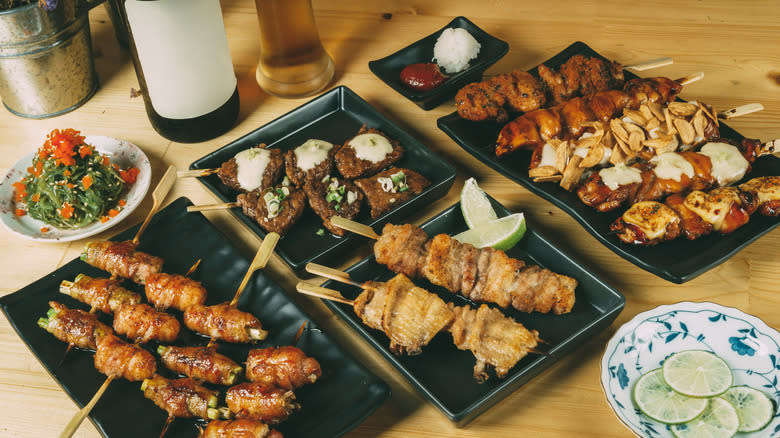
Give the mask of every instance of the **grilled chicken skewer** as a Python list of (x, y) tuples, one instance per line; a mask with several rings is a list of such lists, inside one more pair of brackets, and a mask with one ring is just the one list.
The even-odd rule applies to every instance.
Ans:
[(638, 109), (641, 104), (650, 102), (664, 104), (673, 100), (682, 88), (682, 84), (686, 79), (676, 81), (658, 76), (657, 78), (634, 79), (626, 82), (622, 90), (612, 90), (600, 91), (590, 95), (574, 98), (552, 107), (528, 112), (516, 118), (503, 127), (496, 142), (495, 154), (499, 157), (521, 149), (537, 147), (552, 139), (565, 139), (579, 138), (585, 130), (588, 124), (596, 121), (607, 122), (621, 114), (625, 108)]
[(621, 165), (601, 170), (590, 175), (576, 192), (583, 203), (604, 212), (613, 210), (626, 203), (634, 204), (638, 202), (660, 200), (671, 194), (682, 193), (692, 190), (704, 190), (731, 185), (749, 173), (752, 165), (758, 157), (769, 153), (758, 140), (744, 139), (738, 146), (721, 142), (706, 143), (698, 152), (669, 152), (659, 155), (648, 163), (636, 163), (628, 167)]
[[(504, 377), (515, 364), (529, 353), (536, 353), (535, 348), (541, 340), (536, 330), (528, 330), (521, 324), (505, 316), (498, 310), (483, 304), (477, 309), (467, 306), (456, 306), (451, 303), (447, 304), (434, 294), (417, 287), (401, 273), (387, 282), (367, 282), (360, 286), (364, 289), (355, 300), (345, 300), (338, 292), (300, 282), (297, 287), (299, 292), (337, 301), (352, 305), (356, 313), (368, 326), (386, 333), (391, 340), (391, 348), (394, 352), (405, 351), (418, 351), (438, 333), (444, 330), (450, 331), (457, 349), (472, 351), (477, 360), (474, 370), (474, 378), (483, 383), (489, 376), (485, 369), (491, 365), (499, 378)], [(306, 270), (349, 284), (356, 285), (346, 273), (310, 264)]]
[[(511, 306), (519, 311), (561, 314), (570, 312), (575, 302), (576, 279), (533, 265), (526, 265), (523, 261), (508, 257), (504, 251), (488, 248), (477, 249), (471, 245), (460, 243), (444, 233), (431, 238), (420, 228), (408, 224), (398, 226), (386, 224), (380, 237), (368, 229), (377, 241), (374, 245), (374, 254), (378, 263), (385, 265), (394, 272), (401, 273), (412, 278), (423, 278), (452, 292), (459, 293), (475, 302), (493, 302), (504, 308)], [(360, 231), (360, 224), (334, 217), (333, 223), (355, 232)]]
[(282, 434), (276, 430), (270, 429), (268, 425), (258, 420), (242, 419), (238, 420), (232, 420), (228, 421), (216, 420), (209, 422), (206, 428), (202, 430), (198, 438), (283, 438)]
[(754, 178), (736, 187), (717, 188), (708, 192), (694, 191), (684, 197), (676, 194), (671, 196), (663, 203), (652, 201), (645, 201), (634, 204), (609, 227), (624, 242), (637, 245), (652, 245), (683, 236), (690, 240), (715, 232), (726, 234), (732, 232), (747, 223), (751, 215), (757, 211), (762, 215), (775, 217), (780, 215), (780, 176), (767, 176)]
[(319, 362), (311, 357), (307, 357), (301, 349), (293, 346), (283, 346), (249, 350), (246, 362), (246, 376), (249, 381), (275, 386), (285, 389), (293, 390), (310, 383), (314, 383), (322, 374)]
[(201, 283), (189, 278), (185, 275), (161, 273), (162, 272), (148, 275), (145, 287), (145, 291), (148, 301), (153, 304), (156, 309), (161, 310), (165, 310), (169, 308), (173, 308), (184, 312), (188, 307), (205, 303), (207, 296), (207, 292)]
[(168, 346), (160, 345), (157, 350), (163, 365), (167, 368), (179, 374), (183, 374), (197, 380), (227, 386), (235, 384), (244, 370), (239, 364), (228, 357), (217, 352), (215, 346), (210, 347), (186, 346)]

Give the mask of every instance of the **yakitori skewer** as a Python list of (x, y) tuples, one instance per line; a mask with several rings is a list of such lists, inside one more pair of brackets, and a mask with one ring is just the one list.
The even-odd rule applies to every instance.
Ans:
[(377, 262), (386, 266), (393, 271), (414, 278), (421, 277), (452, 292), (459, 293), (476, 302), (493, 302), (505, 308), (511, 306), (519, 311), (561, 314), (570, 312), (575, 302), (575, 292), (578, 282), (572, 278), (535, 265), (526, 265), (523, 261), (509, 257), (505, 252), (488, 247), (478, 248), (460, 242), (445, 234), (430, 237), (420, 228), (408, 224), (399, 226), (387, 224), (380, 236), (368, 227), (342, 218), (332, 218), (333, 224), (377, 240), (373, 247)]

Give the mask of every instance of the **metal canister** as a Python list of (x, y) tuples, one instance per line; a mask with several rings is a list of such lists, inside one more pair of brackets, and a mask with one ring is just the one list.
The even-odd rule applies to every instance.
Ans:
[(34, 3), (0, 12), (0, 97), (8, 110), (19, 116), (31, 118), (44, 118), (56, 116), (75, 109), (87, 101), (96, 91), (98, 84), (94, 66), (87, 9), (81, 9), (75, 1), (60, 1), (58, 7), (52, 11), (45, 11)]

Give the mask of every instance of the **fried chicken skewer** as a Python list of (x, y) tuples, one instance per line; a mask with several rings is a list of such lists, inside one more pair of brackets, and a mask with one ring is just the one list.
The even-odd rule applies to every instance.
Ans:
[(468, 244), (460, 243), (444, 233), (431, 238), (420, 228), (408, 224), (399, 226), (386, 224), (380, 237), (371, 228), (336, 217), (333, 224), (378, 240), (374, 245), (374, 254), (378, 263), (385, 265), (394, 272), (402, 273), (411, 278), (423, 278), (452, 292), (459, 293), (475, 302), (493, 302), (504, 308), (511, 306), (519, 311), (561, 314), (570, 312), (575, 302), (576, 279), (534, 265), (526, 265), (523, 261), (508, 257), (504, 251), (487, 248), (478, 249)]
[[(486, 366), (491, 365), (499, 378), (504, 377), (515, 364), (529, 353), (538, 353), (535, 348), (541, 340), (536, 330), (529, 331), (521, 324), (505, 316), (499, 311), (484, 304), (476, 309), (469, 306), (457, 306), (445, 303), (436, 295), (416, 286), (403, 274), (398, 274), (387, 282), (367, 282), (360, 285), (363, 290), (355, 300), (346, 300), (336, 291), (299, 282), (297, 288), (299, 292), (352, 305), (357, 315), (370, 327), (384, 332), (391, 340), (391, 350), (396, 353), (418, 353), (438, 333), (447, 329), (452, 335), (457, 349), (472, 351), (477, 360), (474, 370), (474, 377), (481, 383), (488, 378)], [(318, 265), (308, 264), (307, 271), (352, 285), (358, 284), (351, 280), (348, 274)]]
[(678, 194), (670, 196), (664, 203), (653, 201), (645, 201), (634, 204), (620, 217), (609, 227), (623, 242), (636, 245), (653, 245), (683, 236), (690, 240), (715, 232), (726, 234), (732, 232), (748, 222), (751, 215), (757, 211), (762, 215), (775, 217), (780, 216), (780, 176), (767, 176), (754, 178), (736, 187), (717, 188), (708, 192), (694, 191), (684, 197)]

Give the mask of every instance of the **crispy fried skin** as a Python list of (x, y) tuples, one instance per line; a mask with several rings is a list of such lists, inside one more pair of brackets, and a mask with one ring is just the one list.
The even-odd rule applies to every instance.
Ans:
[(146, 297), (157, 309), (162, 310), (173, 308), (182, 311), (195, 304), (203, 304), (207, 297), (207, 292), (200, 282), (194, 280), (179, 274), (156, 273), (150, 275), (147, 279), (145, 287)]
[(107, 314), (112, 314), (118, 310), (120, 306), (127, 304), (137, 304), (141, 302), (141, 296), (120, 286), (121, 280), (117, 279), (101, 278), (94, 278), (81, 274), (74, 280), (73, 284), (67, 287), (67, 294), (73, 298), (85, 303), (91, 307), (101, 311)]
[(163, 264), (163, 259), (136, 250), (136, 245), (129, 241), (118, 242), (108, 241), (95, 241), (87, 243), (81, 258), (86, 263), (120, 277), (129, 279), (139, 284), (145, 284), (146, 280), (150, 274), (160, 272)]
[(176, 340), (180, 331), (180, 322), (172, 315), (158, 311), (146, 304), (125, 305), (119, 308), (114, 316), (113, 327), (116, 333), (123, 335), (140, 343), (145, 343), (153, 340), (168, 343)]
[(208, 389), (200, 385), (192, 379), (186, 378), (172, 380), (156, 375), (144, 381), (142, 387), (145, 397), (151, 400), (159, 407), (167, 412), (169, 416), (180, 418), (209, 418), (208, 409), (216, 406), (218, 391)]
[(292, 391), (260, 383), (253, 383), (247, 382), (232, 387), (227, 390), (225, 399), (228, 407), (239, 419), (250, 419), (262, 421), (269, 424), (277, 424), (287, 419), (289, 415), (299, 407), (294, 401), (296, 397)]
[(156, 361), (153, 355), (146, 350), (137, 345), (130, 344), (124, 341), (112, 334), (101, 337), (98, 341), (96, 352), (94, 356), (94, 360), (95, 368), (100, 372), (108, 376), (120, 377), (132, 381), (140, 381), (151, 378), (156, 373)]
[(96, 315), (77, 309), (69, 309), (64, 305), (54, 301), (50, 301), (48, 306), (56, 312), (47, 319), (47, 323), (44, 329), (62, 341), (80, 348), (87, 349), (96, 349), (99, 341), (103, 336), (113, 334), (112, 329), (98, 320)]
[[(227, 303), (212, 306), (198, 305), (190, 306), (184, 313), (184, 323), (190, 329), (203, 335), (233, 343), (244, 343), (253, 342), (259, 339), (264, 339), (267, 334), (262, 328), (261, 322), (252, 314), (238, 310)], [(249, 331), (256, 331), (259, 336), (251, 336)]]
[(217, 352), (215, 346), (208, 347), (200, 346), (161, 346), (158, 350), (162, 364), (167, 368), (179, 374), (183, 374), (195, 379), (221, 385), (233, 385), (243, 369), (239, 364), (228, 357)]
[(199, 438), (283, 438), (282, 434), (275, 430), (270, 429), (268, 425), (258, 420), (242, 419), (237, 420), (216, 420), (210, 421), (205, 429), (200, 433)]
[(299, 348), (292, 346), (283, 346), (251, 350), (248, 354), (246, 362), (246, 374), (247, 380), (290, 390), (296, 389), (306, 384), (313, 383), (322, 375), (320, 364), (316, 359), (309, 357)]

